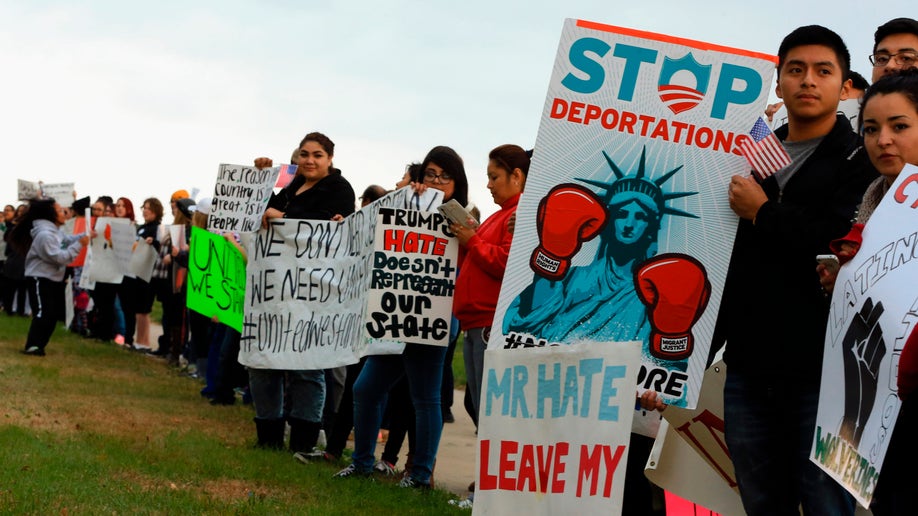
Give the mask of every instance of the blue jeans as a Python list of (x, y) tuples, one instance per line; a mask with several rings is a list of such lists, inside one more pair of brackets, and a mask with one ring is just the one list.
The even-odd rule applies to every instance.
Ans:
[(490, 327), (485, 328), (474, 328), (466, 331), (463, 346), (463, 356), (467, 379), (467, 388), (471, 397), (475, 417), (475, 421), (478, 421), (484, 366), (484, 353), (490, 333)]
[(442, 430), (442, 414), (440, 400), (443, 361), (446, 353), (446, 347), (408, 343), (402, 355), (376, 355), (368, 357), (365, 365), (353, 387), (354, 404), (355, 449), (352, 457), (354, 466), (361, 472), (370, 472), (374, 464), (376, 441), (381, 422), (384, 405), (388, 392), (403, 375), (407, 376), (412, 403), (415, 410), (416, 440), (410, 476), (419, 483), (429, 484)]
[(818, 379), (810, 383), (770, 377), (753, 377), (733, 372), (728, 368), (724, 391), (725, 438), (733, 463), (744, 508), (749, 516), (768, 515), (798, 515), (801, 504), (804, 514), (835, 515), (854, 515), (855, 499), (840, 485), (809, 460), (810, 450), (814, 438), (819, 389)]
[[(280, 419), (286, 416), (312, 422), (321, 422), (325, 395), (324, 371), (320, 370), (280, 370), (249, 368), (249, 382), (257, 419)], [(287, 380), (289, 406), (285, 415), (284, 402), (285, 376)]]

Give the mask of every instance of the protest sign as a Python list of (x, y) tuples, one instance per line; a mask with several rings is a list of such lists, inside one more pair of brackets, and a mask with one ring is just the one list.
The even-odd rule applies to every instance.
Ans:
[(245, 260), (240, 250), (225, 238), (196, 227), (192, 227), (186, 298), (187, 307), (207, 317), (217, 316), (219, 321), (241, 332), (242, 328), (246, 278)]
[[(87, 282), (120, 283), (129, 267), (132, 246), (135, 240), (135, 234), (132, 223), (126, 219), (107, 217), (96, 218), (95, 228), (97, 235), (93, 238), (85, 261), (83, 274)], [(82, 278), (80, 288), (92, 288), (84, 285)]]
[(819, 406), (810, 458), (846, 488), (865, 508), (871, 500), (900, 407), (896, 386), (898, 361), (907, 339), (918, 323), (918, 291), (904, 287), (918, 283), (918, 167), (907, 164), (870, 218), (863, 231), (863, 241), (855, 257), (840, 269), (834, 289), (826, 335)]
[(338, 222), (289, 219), (273, 219), (269, 227), (254, 234), (242, 234), (248, 258), (244, 322), (239, 362), (249, 367), (283, 369), (323, 369), (356, 363), (369, 347), (364, 327), (367, 322), (367, 301), (375, 243), (375, 228), (379, 211), (383, 208), (436, 207), (442, 198), (442, 192), (431, 189), (419, 196), (408, 187), (389, 194)]
[(764, 109), (776, 60), (771, 56), (673, 37), (578, 20), (565, 21), (524, 194), (517, 210), (517, 225), (488, 346), (508, 349), (583, 341), (643, 341), (643, 362), (637, 390), (656, 390), (670, 405), (693, 407), (697, 401), (738, 219), (729, 207), (726, 190), (730, 176), (749, 170), (739, 147)]
[(52, 198), (62, 206), (64, 207), (68, 207), (75, 201), (75, 194), (74, 183), (56, 183), (52, 184), (39, 182), (42, 196), (46, 198)]
[(187, 241), (185, 234), (186, 229), (184, 224), (174, 224), (172, 225), (164, 225), (171, 241), (171, 245), (181, 250), (185, 246)]
[(553, 346), (518, 352), (496, 349), (486, 349), (479, 423), (474, 514), (620, 514), (634, 402), (634, 388), (640, 357), (640, 342), (600, 343), (581, 342), (570, 346)]
[(369, 277), (368, 260), (372, 243), (370, 219), (359, 211), (340, 222), (287, 219), (274, 219), (267, 228), (244, 238), (249, 259), (246, 285), (245, 316), (239, 359), (241, 364), (251, 367), (275, 369), (321, 369), (345, 365), (357, 362), (364, 346), (363, 328), (367, 283)]
[(261, 226), (261, 220), (271, 196), (273, 187), (282, 167), (275, 167), (260, 169), (239, 165), (220, 164), (213, 196), (213, 206), (208, 221), (208, 229), (217, 232), (256, 232)]
[(64, 300), (63, 304), (65, 309), (64, 324), (66, 328), (70, 328), (74, 317), (74, 302), (73, 285), (71, 280), (68, 278), (65, 282), (64, 296)]
[(157, 256), (156, 250), (144, 240), (140, 239), (135, 242), (130, 261), (129, 270), (130, 274), (148, 283), (151, 279)]
[(726, 367), (721, 358), (723, 352), (722, 348), (705, 374), (697, 406), (693, 410), (669, 406), (663, 413), (664, 423), (647, 463), (645, 474), (650, 481), (669, 492), (723, 514), (739, 514), (743, 512), (732, 462), (726, 445), (723, 406), (723, 392), (726, 375)]
[(371, 320), (366, 325), (367, 334), (372, 338), (444, 346), (449, 344), (452, 302), (457, 271), (458, 243), (449, 231), (449, 222), (440, 213), (380, 207), (375, 232), (375, 247), (367, 317)]
[(17, 182), (17, 200), (27, 201), (33, 199), (38, 198), (41, 193), (39, 183), (19, 179)]

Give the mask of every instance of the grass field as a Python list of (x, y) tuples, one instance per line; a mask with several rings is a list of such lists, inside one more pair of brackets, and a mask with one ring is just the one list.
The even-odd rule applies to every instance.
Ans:
[(199, 396), (200, 384), (169, 368), (164, 362), (108, 344), (82, 339), (58, 327), (44, 358), (20, 355), (29, 320), (4, 314), (0, 316), (0, 387), (3, 391), (0, 457), (0, 513), (38, 514), (463, 514), (446, 502), (454, 496), (439, 491), (423, 492), (401, 489), (387, 479), (334, 479), (331, 475), (343, 465), (323, 464), (301, 465), (288, 452), (254, 449), (253, 408), (241, 405), (213, 407)]

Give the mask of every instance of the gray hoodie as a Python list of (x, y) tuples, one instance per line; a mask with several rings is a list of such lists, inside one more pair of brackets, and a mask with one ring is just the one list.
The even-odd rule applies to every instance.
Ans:
[(74, 260), (79, 253), (82, 247), (79, 241), (81, 235), (65, 235), (56, 224), (47, 220), (35, 220), (31, 229), (32, 243), (26, 256), (25, 269), (25, 277), (41, 277), (50, 279), (54, 281), (62, 281), (64, 277), (66, 266)]

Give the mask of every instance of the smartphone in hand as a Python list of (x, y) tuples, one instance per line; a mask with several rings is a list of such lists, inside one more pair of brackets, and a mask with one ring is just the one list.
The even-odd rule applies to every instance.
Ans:
[(839, 270), (840, 266), (839, 260), (837, 256), (833, 254), (822, 254), (816, 256), (816, 260), (819, 264), (823, 264), (829, 272), (837, 274)]

